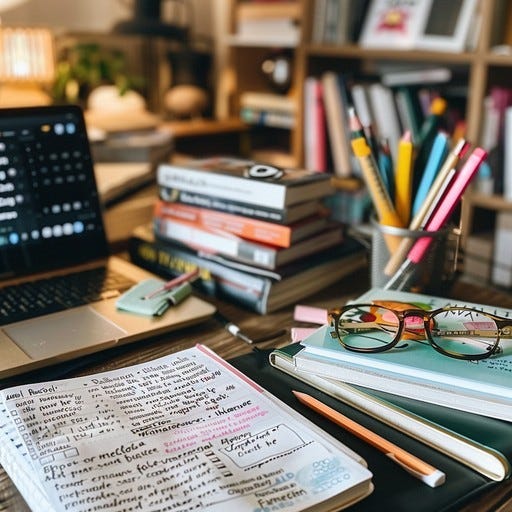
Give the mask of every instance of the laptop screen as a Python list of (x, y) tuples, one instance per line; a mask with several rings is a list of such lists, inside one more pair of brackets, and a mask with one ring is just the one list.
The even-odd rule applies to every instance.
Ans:
[(88, 139), (82, 112), (78, 106), (50, 106), (7, 109), (0, 109), (0, 278), (9, 277), (72, 265), (107, 256), (108, 250)]

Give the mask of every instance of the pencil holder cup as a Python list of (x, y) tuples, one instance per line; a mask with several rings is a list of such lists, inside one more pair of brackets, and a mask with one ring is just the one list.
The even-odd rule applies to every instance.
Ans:
[[(372, 287), (386, 288), (407, 291), (431, 293), (440, 293), (446, 290), (451, 284), (456, 274), (460, 233), (459, 228), (451, 227), (434, 232), (419, 230), (412, 230), (384, 225), (372, 219), (373, 229), (370, 261), (371, 283)], [(425, 237), (430, 238), (431, 242), (424, 256), (419, 263), (410, 265), (404, 270), (403, 265), (409, 251), (416, 241)]]

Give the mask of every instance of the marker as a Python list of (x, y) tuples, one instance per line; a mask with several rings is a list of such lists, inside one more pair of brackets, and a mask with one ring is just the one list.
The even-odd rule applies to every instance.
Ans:
[(292, 391), (298, 400), (308, 407), (372, 446), (376, 448), (412, 475), (431, 487), (437, 487), (443, 484), (446, 479), (446, 475), (441, 471), (372, 431), (361, 425), (315, 398), (307, 394), (295, 391)]
[(418, 146), (418, 150), (415, 163), (413, 189), (417, 190), (421, 176), (427, 161), (442, 117), (446, 111), (447, 107), (447, 101), (440, 97), (433, 99), (430, 106), (430, 113), (422, 125), (417, 146)]
[(412, 215), (415, 216), (423, 203), (437, 174), (440, 170), (447, 155), (449, 150), (448, 135), (444, 132), (439, 132), (436, 136), (424, 170), (421, 177), (420, 181), (414, 200), (412, 210)]
[(165, 283), (160, 287), (149, 294), (143, 297), (143, 299), (151, 299), (156, 295), (165, 291), (171, 290), (173, 288), (185, 282), (191, 281), (198, 276), (199, 269), (197, 268), (191, 271), (180, 275), (170, 280)]
[(403, 135), (399, 143), (398, 150), (397, 162), (395, 170), (395, 208), (403, 226), (407, 226), (410, 220), (411, 210), (412, 182), (412, 177), (413, 145), (410, 131), (408, 129)]
[[(455, 178), (447, 193), (443, 198), (425, 227), (425, 230), (431, 232), (438, 231), (448, 219), (481, 164), (487, 156), (487, 152), (481, 148), (475, 148)], [(412, 265), (420, 263), (425, 256), (428, 249), (432, 241), (432, 237), (422, 237), (415, 242), (409, 252), (405, 261), (397, 272), (384, 288), (389, 289), (410, 269)]]
[[(446, 158), (433, 183), (421, 207), (414, 217), (409, 227), (412, 232), (424, 228), (429, 219), (428, 214), (432, 206), (436, 204), (442, 198), (441, 190), (449, 184), (448, 176), (468, 150), (469, 144), (465, 139), (461, 138), (449, 153)], [(399, 247), (391, 257), (384, 270), (385, 275), (392, 276), (396, 272), (405, 259), (407, 254), (415, 241), (410, 238), (404, 238), (401, 242)]]

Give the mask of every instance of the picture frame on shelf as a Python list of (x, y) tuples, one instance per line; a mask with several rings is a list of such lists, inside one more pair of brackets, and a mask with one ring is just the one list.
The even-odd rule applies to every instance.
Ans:
[(467, 45), (470, 30), (477, 18), (475, 16), (477, 4), (477, 0), (455, 0), (448, 2), (441, 0), (428, 0), (429, 6), (424, 25), (418, 33), (417, 36), (415, 47), (422, 50), (430, 50), (452, 52), (460, 52), (465, 50)]
[(359, 42), (360, 46), (367, 48), (386, 48), (405, 50), (414, 49), (420, 32), (424, 27), (431, 8), (431, 0), (371, 0), (363, 25)]

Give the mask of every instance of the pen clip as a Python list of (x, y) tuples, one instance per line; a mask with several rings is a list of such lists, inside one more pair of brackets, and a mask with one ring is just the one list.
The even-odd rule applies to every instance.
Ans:
[(398, 458), (395, 454), (391, 453), (386, 453), (387, 458), (388, 457), (400, 466), (406, 471), (415, 477), (419, 479), (431, 487), (437, 487), (445, 483), (446, 477), (445, 473), (437, 469), (433, 469), (431, 473), (426, 474), (416, 470), (412, 468), (407, 464)]

